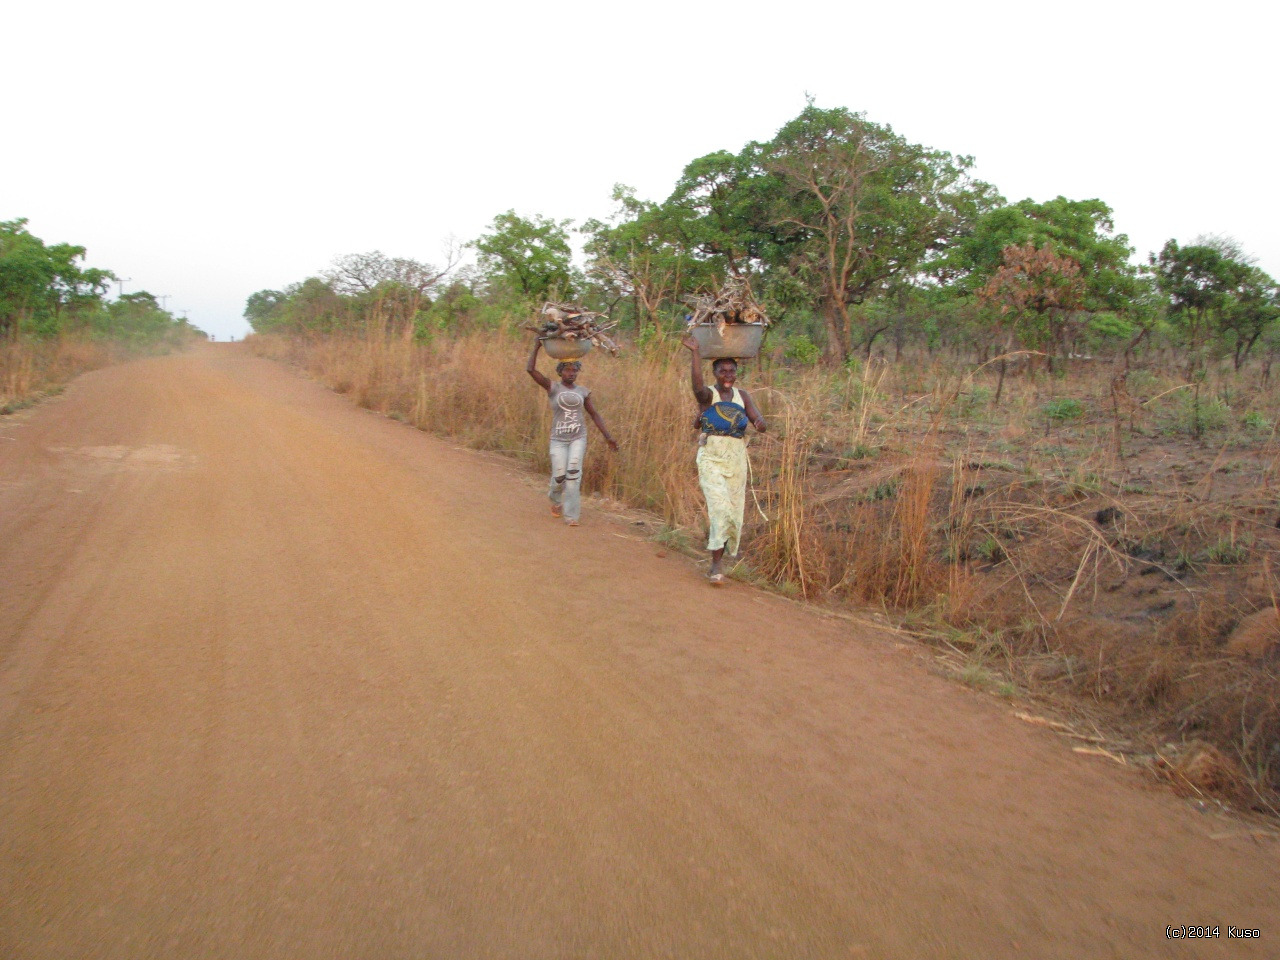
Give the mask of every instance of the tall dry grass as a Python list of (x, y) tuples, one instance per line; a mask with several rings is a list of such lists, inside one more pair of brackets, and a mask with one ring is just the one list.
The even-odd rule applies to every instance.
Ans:
[[(1226, 653), (1233, 627), (1279, 592), (1271, 571), (1280, 569), (1274, 481), (1279, 458), (1280, 389), (1270, 391), (1223, 374), (1206, 386), (1205, 396), (1248, 396), (1253, 425), (1196, 436), (1218, 408), (1180, 406), (1176, 373), (1150, 369), (1128, 379), (1119, 406), (1112, 367), (1086, 364), (1064, 379), (1030, 369), (1007, 377), (998, 404), (994, 367), (962, 368), (953, 359), (920, 355), (900, 364), (874, 362), (840, 370), (790, 369), (767, 356), (741, 371), (771, 428), (750, 440), (751, 483), (739, 574), (822, 602), (871, 604), (905, 614), (965, 661), (966, 676), (999, 672), (1005, 687), (1072, 705), (1088, 704), (1141, 729), (1143, 740), (1205, 738), (1233, 757), (1259, 790), (1280, 788), (1280, 687), (1274, 659), (1247, 659)], [(384, 336), (287, 342), (255, 337), (256, 350), (293, 360), (357, 402), (470, 446), (507, 453), (545, 472), (550, 417), (544, 395), (522, 370), (529, 342), (513, 334), (485, 332), (418, 343)], [(613, 457), (597, 442), (588, 453), (583, 486), (620, 502), (651, 511), (688, 544), (700, 546), (706, 525), (694, 466), (695, 440), (687, 355), (675, 342), (658, 342), (614, 358), (589, 357), (581, 377), (623, 449)]]
[(23, 340), (0, 342), (0, 414), (12, 412), (49, 393), (54, 392), (80, 373), (106, 365), (112, 361), (111, 349), (102, 343), (68, 337), (49, 340)]

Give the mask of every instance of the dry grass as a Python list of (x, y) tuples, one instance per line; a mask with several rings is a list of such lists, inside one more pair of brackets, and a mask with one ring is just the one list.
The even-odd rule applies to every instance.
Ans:
[(46, 341), (28, 340), (0, 343), (0, 414), (13, 412), (56, 390), (80, 373), (106, 365), (112, 361), (111, 350), (103, 344), (70, 338), (60, 338)]
[[(898, 611), (960, 663), (959, 672), (992, 679), (990, 686), (1093, 711), (1126, 732), (1135, 752), (1170, 757), (1185, 743), (1209, 742), (1252, 784), (1249, 803), (1266, 806), (1280, 785), (1280, 646), (1266, 637), (1230, 645), (1238, 624), (1275, 601), (1280, 540), (1274, 484), (1279, 457), (1280, 392), (1222, 372), (1195, 395), (1155, 366), (1118, 381), (1109, 364), (1085, 365), (1065, 380), (1031, 370), (1007, 377), (997, 406), (995, 367), (967, 368), (950, 358), (921, 356), (896, 365), (878, 362), (848, 370), (790, 369), (767, 357), (742, 373), (771, 427), (749, 445), (752, 479), (740, 573), (821, 602), (870, 604)], [(490, 332), (420, 344), (380, 337), (292, 343), (255, 339), (258, 351), (294, 360), (357, 402), (472, 446), (504, 452), (546, 470), (549, 415), (543, 395), (522, 371), (527, 341)], [(623, 451), (611, 458), (598, 443), (588, 455), (585, 488), (655, 513), (687, 542), (699, 542), (705, 525), (696, 477), (686, 353), (673, 343), (661, 341), (615, 360), (591, 357), (582, 375)]]

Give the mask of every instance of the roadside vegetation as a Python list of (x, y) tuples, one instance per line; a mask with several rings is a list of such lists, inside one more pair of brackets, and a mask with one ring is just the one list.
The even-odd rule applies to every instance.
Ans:
[(584, 380), (598, 390), (623, 453), (588, 458), (587, 489), (655, 514), (654, 535), (670, 545), (700, 541), (703, 515), (692, 465), (692, 409), (678, 337), (688, 295), (714, 289), (729, 275), (746, 278), (774, 321), (763, 354), (744, 374), (772, 426), (751, 444), (752, 490), (740, 577), (822, 604), (879, 607), (938, 649), (938, 662), (964, 681), (997, 694), (1053, 704), (1086, 749), (1149, 766), (1182, 790), (1274, 812), (1280, 784), (1280, 503), (1275, 495), (1280, 393), (1269, 374), (1280, 349), (1280, 291), (1233, 239), (1214, 236), (1175, 240), (1139, 259), (1101, 199), (1010, 202), (968, 175), (970, 160), (914, 144), (859, 114), (810, 105), (769, 141), (692, 160), (666, 201), (649, 202), (618, 186), (614, 217), (580, 225), (586, 266), (574, 265), (569, 222), (505, 212), (472, 244), (475, 265), (459, 269), (456, 250), (438, 267), (376, 253), (345, 256), (320, 275), (251, 296), (245, 308), (259, 352), (295, 362), (364, 405), (473, 446), (508, 453), (545, 469), (546, 407), (520, 374), (526, 344), (518, 329), (544, 300), (573, 298), (619, 321), (626, 349), (619, 360), (589, 357)]
[(170, 348), (202, 335), (184, 321), (162, 310), (156, 298), (147, 292), (130, 293), (111, 299), (108, 292), (118, 278), (109, 270), (84, 266), (85, 248), (68, 244), (49, 245), (26, 229), (26, 220), (0, 222), (0, 414), (8, 413), (58, 389), (77, 374), (136, 352)]

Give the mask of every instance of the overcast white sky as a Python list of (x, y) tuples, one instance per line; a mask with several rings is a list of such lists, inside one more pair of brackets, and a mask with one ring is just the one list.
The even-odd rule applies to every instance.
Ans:
[(767, 138), (803, 108), (806, 91), (822, 106), (848, 106), (924, 145), (976, 157), (976, 173), (1011, 199), (1102, 198), (1143, 258), (1173, 236), (1184, 244), (1203, 232), (1229, 235), (1280, 278), (1275, 171), (1280, 161), (1276, 80), (1277, 4), (1228, 0), (1211, 3), (1079, 0), (1061, 4), (972, 0), (968, 3), (669, 2), (623, 5), (581, 2), (409, 6), (384, 0), (189, 4), (71, 0), (9, 7), (3, 17), (6, 92), (0, 164), (0, 221), (25, 216), (37, 237), (87, 246), (87, 262), (129, 278), (124, 291), (148, 290), (220, 340), (248, 332), (241, 313), (248, 294), (302, 280), (344, 254), (372, 250), (437, 263), (447, 237), (473, 239), (502, 210), (580, 221), (609, 215), (612, 184), (629, 183), (646, 199), (664, 199), (687, 162), (706, 153)]

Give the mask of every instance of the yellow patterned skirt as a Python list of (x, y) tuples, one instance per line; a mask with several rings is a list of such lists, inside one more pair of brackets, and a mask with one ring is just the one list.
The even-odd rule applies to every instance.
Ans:
[(706, 501), (709, 521), (708, 549), (713, 551), (722, 547), (730, 554), (738, 554), (745, 509), (745, 497), (748, 472), (746, 445), (744, 440), (725, 436), (707, 435), (699, 446), (697, 460), (700, 484)]

